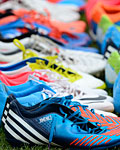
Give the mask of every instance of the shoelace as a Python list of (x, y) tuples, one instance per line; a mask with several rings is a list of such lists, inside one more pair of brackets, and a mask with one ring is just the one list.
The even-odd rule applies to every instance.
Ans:
[(15, 46), (17, 46), (23, 53), (23, 59), (25, 59), (33, 57), (38, 57), (38, 54), (29, 49), (26, 49), (22, 43), (17, 39), (14, 39), (13, 44), (14, 42)]
[[(55, 92), (56, 90), (56, 94), (53, 96), (63, 96), (67, 95), (72, 94), (75, 96), (76, 96), (78, 95), (73, 92), (75, 91), (76, 93), (74, 86), (68, 82), (67, 78), (62, 79), (64, 78), (61, 76), (61, 75), (51, 71), (47, 69), (43, 69), (41, 70), (40, 70), (43, 75), (47, 75), (49, 79), (54, 80), (54, 82), (51, 82), (47, 83)], [(79, 96), (83, 94), (79, 92), (78, 92), (79, 97), (81, 97)]]
[[(60, 99), (62, 98), (60, 97), (61, 98), (57, 97), (57, 100), (55, 96), (56, 96), (57, 96), (57, 94), (56, 95), (55, 94), (53, 98), (52, 96), (49, 100), (51, 101), (52, 99), (52, 103), (59, 103), (68, 107), (72, 106), (70, 107), (73, 108), (73, 107), (77, 109), (75, 110), (79, 110), (79, 105), (85, 112), (88, 106), (86, 105), (80, 104), (80, 102), (76, 101), (72, 101), (73, 97), (73, 95), (65, 96), (64, 97), (62, 96), (64, 98)], [(90, 110), (95, 116), (95, 110), (94, 109), (90, 109)], [(106, 117), (102, 114), (99, 115), (104, 118)], [(100, 125), (97, 121), (97, 125), (98, 123), (100, 128), (101, 127), (101, 123)], [(49, 103), (48, 100), (47, 103)]]
[(69, 95), (70, 94), (71, 96), (72, 94), (75, 100), (80, 99), (83, 95), (87, 94), (86, 93), (78, 88), (75, 87), (77, 86), (74, 86), (66, 80), (61, 80), (63, 79), (59, 80), (58, 80), (53, 83), (48, 83), (48, 86), (49, 84), (52, 88), (53, 89), (59, 94), (64, 96), (65, 94)]
[(63, 77), (59, 74), (48, 69), (41, 69), (40, 71), (43, 75), (47, 75), (52, 81), (54, 78), (55, 81), (61, 79), (63, 79)]
[[(74, 112), (79, 112), (81, 117), (81, 113), (79, 109), (79, 106), (83, 108), (83, 110), (87, 110), (85, 109), (89, 106), (85, 105), (83, 105), (78, 102), (74, 101), (75, 102), (72, 101), (73, 97), (72, 95), (67, 95), (69, 96), (66, 96), (62, 97), (64, 96), (60, 97), (52, 97), (45, 101), (42, 101), (40, 104), (41, 107), (43, 105), (45, 107), (50, 104), (57, 103), (58, 103), (65, 106), (69, 107), (70, 109), (74, 107), (76, 108), (76, 111)], [(95, 114), (95, 113), (94, 109), (91, 109), (91, 112)], [(98, 124), (100, 123), (96, 122), (98, 126)], [(100, 124), (99, 127), (101, 126)]]
[(73, 82), (78, 80), (82, 78), (82, 76), (75, 72), (71, 69), (70, 68), (66, 68), (62, 65), (55, 65), (58, 64), (55, 60), (49, 61), (48, 62), (46, 65), (46, 61), (42, 60), (36, 60), (36, 63), (28, 63), (30, 68), (33, 70), (38, 69), (49, 69), (60, 74), (65, 77), (69, 79), (70, 82)]
[[(70, 68), (66, 68), (62, 65), (54, 65), (57, 64), (56, 61), (55, 61), (58, 56), (46, 56), (48, 57), (43, 57), (49, 60), (47, 64), (46, 63), (44, 60), (36, 60), (36, 64), (34, 63), (30, 63), (29, 62), (29, 66), (34, 70), (35, 69), (49, 69), (53, 71), (57, 72), (63, 76), (69, 79), (71, 83), (72, 82), (73, 82), (77, 80), (82, 78), (82, 76), (75, 72), (71, 69)], [(24, 45), (17, 39), (14, 39), (13, 43), (21, 50), (23, 51), (23, 59), (26, 59), (32, 57), (38, 57), (38, 54), (29, 49), (25, 49)], [(35, 65), (33, 66), (32, 64), (33, 64)]]
[[(48, 94), (49, 97), (53, 96), (53, 97), (56, 97), (56, 96), (63, 96), (63, 89), (62, 90), (60, 90), (60, 86), (57, 86), (58, 84), (55, 84), (55, 83), (47, 83), (47, 85), (49, 85), (50, 87), (52, 87), (53, 90), (56, 91), (56, 94), (49, 90), (43, 89), (42, 92)], [(36, 77), (36, 74), (33, 74), (33, 75), (29, 75), (29, 77), (28, 80), (32, 80), (40, 84), (43, 84), (43, 82), (40, 81), (39, 79), (39, 77)], [(56, 88), (59, 89), (59, 90), (56, 90)], [(67, 93), (67, 96), (69, 93)], [(57, 86), (57, 87), (56, 86)]]
[[(72, 118), (73, 124), (70, 126), (73, 127), (75, 125), (77, 125), (77, 128), (80, 133), (81, 129), (87, 131), (89, 133), (97, 134), (102, 133), (103, 133), (107, 130), (106, 129), (101, 127), (102, 126), (98, 126), (98, 124), (100, 123), (96, 122), (96, 125), (91, 123), (86, 119), (81, 116), (81, 113), (78, 106), (80, 106), (84, 109), (86, 109), (87, 106), (85, 105), (81, 105), (81, 104), (77, 102), (72, 106), (70, 106), (71, 99), (74, 97), (72, 95), (68, 95), (70, 96), (55, 98), (50, 98), (49, 100), (41, 102), (40, 106), (45, 107), (50, 104), (54, 103), (58, 103), (62, 105), (64, 105), (70, 108), (71, 109), (72, 107), (76, 107), (77, 109), (74, 113), (69, 112), (68, 111), (69, 115), (65, 113), (63, 109), (62, 108), (62, 107), (59, 108), (60, 112), (60, 113), (64, 115), (63, 120), (63, 124), (67, 118), (68, 119), (71, 120)], [(50, 146), (53, 138), (55, 126), (56, 124), (57, 119), (56, 115), (53, 119), (50, 133), (49, 138), (49, 142), (48, 149), (50, 149)], [(88, 123), (92, 124), (91, 125), (91, 127), (88, 126)]]
[[(18, 47), (23, 53), (23, 59), (25, 59), (33, 57), (39, 57), (39, 55), (37, 53), (32, 51), (33, 50), (28, 49), (27, 50), (24, 46), (18, 39), (14, 39), (13, 41), (14, 45)], [(49, 60), (54, 60), (59, 56), (45, 56), (47, 57), (43, 57), (41, 58), (45, 58)]]
[[(87, 60), (87, 58), (86, 60), (87, 55), (84, 56), (79, 59), (80, 58), (75, 57), (77, 59), (75, 59), (74, 60), (74, 56), (70, 55), (71, 54), (67, 55), (67, 53), (65, 56), (64, 52), (60, 51), (59, 55), (57, 56), (51, 56), (41, 57), (47, 59), (50, 61), (49, 64), (52, 62), (54, 62), (56, 64), (58, 63), (55, 61), (56, 59), (61, 62), (65, 61), (64, 60), (69, 64), (73, 65), (74, 63), (77, 64), (78, 64), (79, 61), (79, 63), (84, 65), (84, 69), (82, 70), (86, 71), (84, 70), (88, 71), (88, 68), (91, 70), (91, 66), (88, 64), (95, 64), (96, 59), (90, 59), (94, 57), (89, 57), (91, 58)], [(16, 39), (15, 38), (14, 43), (19, 49), (23, 51), (23, 59), (25, 59), (33, 57), (39, 57), (39, 55), (35, 52), (33, 52), (33, 51), (29, 49), (25, 49), (24, 45), (18, 40)], [(81, 78), (79, 77), (81, 76), (82, 79), (82, 76), (80, 75), (79, 75), (76, 73), (74, 73), (74, 75), (72, 74), (70, 75), (71, 74), (66, 74), (67, 75), (67, 79), (68, 77), (72, 83), (73, 82), (77, 80)], [(59, 69), (59, 68), (64, 67), (65, 71), (64, 70), (64, 75), (65, 77), (65, 72), (67, 72), (67, 69), (69, 72), (70, 68), (66, 68), (62, 65), (61, 67), (60, 65), (55, 68), (54, 67), (52, 71), (56, 71), (54, 70), (56, 69), (57, 72), (57, 68)], [(44, 65), (43, 69), (52, 69), (51, 67), (49, 68), (45, 65)], [(63, 71), (58, 70), (60, 71), (58, 72), (62, 74), (60, 75), (63, 75)], [(36, 68), (37, 66), (39, 70), (40, 68), (36, 65), (34, 64), (36, 70)], [(58, 50), (57, 48), (56, 52)], [(72, 69), (71, 72), (73, 72)], [(53, 66), (55, 65), (50, 65)], [(90, 66), (90, 67), (86, 67), (89, 66)], [(93, 69), (94, 71), (94, 66)], [(73, 77), (71, 76), (73, 75)], [(74, 80), (75, 78), (76, 80)]]
[[(32, 74), (34, 75), (29, 75), (29, 76), (28, 80), (32, 80), (40, 84), (45, 84), (45, 82), (38, 79), (40, 78), (35, 76), (37, 74)], [(48, 97), (54, 96), (56, 94), (51, 91), (46, 89), (44, 89), (41, 91), (51, 96)]]

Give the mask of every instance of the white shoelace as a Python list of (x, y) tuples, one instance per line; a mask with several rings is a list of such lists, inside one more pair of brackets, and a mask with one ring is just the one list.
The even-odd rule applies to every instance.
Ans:
[[(73, 95), (74, 97), (74, 99), (80, 99), (84, 94), (85, 96), (85, 92), (81, 91), (80, 88), (76, 88), (75, 86), (68, 82), (68, 80), (66, 78), (62, 79), (62, 76), (56, 73), (49, 70), (41, 70), (40, 72), (43, 74), (47, 74), (49, 77), (50, 78), (55, 80), (55, 82), (53, 83), (49, 82), (51, 83), (47, 83), (56, 93), (54, 96)], [(39, 81), (37, 77), (33, 76), (36, 74), (34, 74), (29, 76), (29, 80), (33, 80), (38, 83), (41, 84), (43, 83)], [(54, 93), (48, 90), (43, 90), (43, 92), (47, 92), (48, 95), (48, 93), (51, 94), (51, 92), (53, 96), (53, 94)], [(55, 78), (56, 76), (56, 79)]]
[(61, 80), (59, 83), (48, 83), (48, 85), (50, 85), (56, 92), (57, 93), (59, 94), (57, 95), (63, 95), (61, 96), (65, 95), (63, 96), (68, 95), (73, 95), (74, 99), (79, 99), (84, 95), (86, 94), (82, 91), (80, 90), (79, 90), (73, 86), (71, 86), (73, 85), (69, 83)]

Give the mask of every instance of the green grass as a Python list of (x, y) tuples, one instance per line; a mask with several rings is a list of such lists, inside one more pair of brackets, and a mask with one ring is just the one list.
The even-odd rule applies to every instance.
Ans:
[[(5, 135), (2, 128), (0, 130), (0, 150), (48, 150), (48, 146), (32, 146), (30, 147), (29, 145), (25, 145), (21, 147), (13, 147), (6, 141), (5, 136)], [(61, 148), (53, 147), (51, 147), (51, 150), (63, 150)]]

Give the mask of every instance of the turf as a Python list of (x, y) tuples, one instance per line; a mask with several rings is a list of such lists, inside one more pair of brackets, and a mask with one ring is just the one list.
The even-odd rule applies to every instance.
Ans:
[[(5, 135), (2, 128), (0, 130), (0, 150), (48, 150), (48, 146), (33, 146), (31, 147), (27, 145), (25, 145), (21, 147), (13, 147), (6, 141), (5, 136)], [(61, 148), (53, 147), (49, 148), (52, 150), (63, 150)]]

